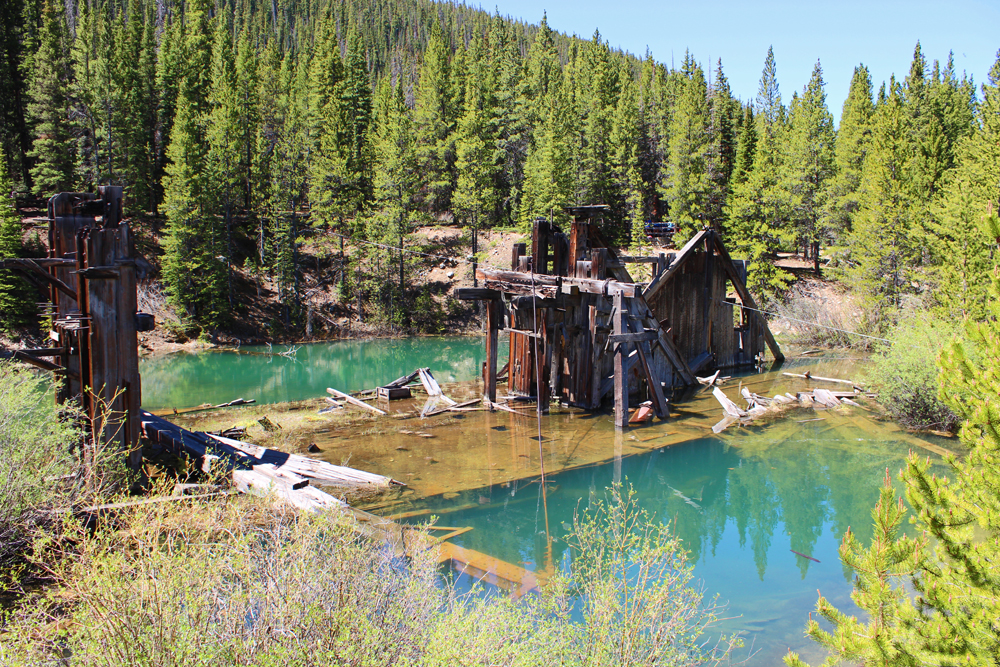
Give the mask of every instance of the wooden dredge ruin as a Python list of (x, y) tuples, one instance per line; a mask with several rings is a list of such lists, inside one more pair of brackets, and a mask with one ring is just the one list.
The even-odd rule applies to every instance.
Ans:
[[(484, 287), (456, 289), (457, 298), (485, 302), (487, 358), (483, 371), (485, 407), (517, 412), (497, 402), (499, 333), (509, 333), (510, 358), (506, 369), (508, 398), (530, 398), (544, 411), (552, 401), (593, 411), (613, 392), (616, 425), (623, 428), (629, 420), (629, 405), (646, 399), (657, 416), (667, 418), (670, 392), (699, 382), (698, 372), (755, 365), (768, 347), (778, 362), (784, 358), (745, 284), (746, 262), (732, 260), (715, 230), (700, 230), (681, 250), (647, 257), (629, 257), (612, 250), (600, 231), (599, 218), (606, 206), (568, 208), (574, 219), (566, 234), (544, 219), (533, 226), (530, 252), (524, 243), (513, 246), (510, 270), (480, 268), (475, 274)], [(122, 188), (107, 186), (94, 193), (62, 193), (49, 200), (49, 257), (34, 259), (0, 259), (0, 268), (15, 272), (49, 293), (45, 311), (51, 322), (50, 347), (0, 352), (61, 376), (55, 395), (59, 403), (74, 402), (82, 408), (90, 446), (99, 441), (123, 452), (132, 471), (141, 469), (143, 445), (191, 458), (202, 471), (227, 474), (233, 491), (273, 493), (283, 502), (304, 509), (340, 509), (354, 514), (361, 532), (392, 542), (402, 553), (440, 545), (440, 561), (448, 560), (464, 571), (480, 573), (517, 594), (535, 586), (545, 572), (535, 573), (445, 541), (469, 528), (438, 528), (450, 532), (430, 542), (403, 525), (356, 510), (313, 485), (378, 490), (405, 485), (390, 478), (249, 444), (220, 435), (187, 431), (141, 409), (142, 386), (138, 370), (137, 332), (153, 329), (153, 316), (137, 313), (136, 258), (132, 233), (122, 217)], [(431, 400), (419, 416), (477, 409), (445, 397), (429, 369), (421, 368), (371, 393), (385, 401), (410, 396), (409, 385), (419, 380)], [(342, 407), (342, 401), (382, 415), (386, 412), (331, 387), (328, 410)], [(636, 282), (626, 267), (632, 263), (652, 266), (650, 282)], [(183, 494), (135, 503), (182, 499)], [(748, 414), (731, 406), (739, 419)], [(238, 398), (231, 405), (251, 403)]]
[[(763, 357), (765, 345), (780, 363), (784, 358), (746, 286), (746, 261), (732, 261), (718, 234), (710, 228), (699, 232), (680, 250), (649, 257), (621, 256), (608, 245), (597, 224), (605, 206), (567, 208), (574, 218), (567, 235), (545, 219), (533, 224), (530, 256), (525, 243), (513, 246), (510, 270), (479, 269), (476, 274), (485, 287), (455, 290), (459, 299), (485, 301), (487, 359), (484, 370), (485, 398), (493, 404), (497, 401), (497, 355), (500, 332), (509, 333), (508, 391), (514, 396), (535, 398), (545, 410), (551, 400), (585, 409), (597, 409), (608, 392), (613, 392), (616, 426), (626, 426), (631, 398), (649, 401), (660, 418), (668, 416), (666, 391), (695, 384), (697, 373), (709, 368), (727, 369), (754, 365)], [(652, 264), (652, 280), (646, 284), (634, 281), (627, 268), (629, 263)]]

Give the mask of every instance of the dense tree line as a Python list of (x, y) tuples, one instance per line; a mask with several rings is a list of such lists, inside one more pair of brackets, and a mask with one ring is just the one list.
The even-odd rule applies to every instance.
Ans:
[[(299, 302), (298, 241), (305, 229), (323, 228), (380, 244), (366, 251), (370, 260), (389, 266), (392, 250), (418, 221), (452, 219), (468, 227), (527, 225), (538, 215), (564, 219), (564, 205), (606, 203), (605, 231), (622, 244), (641, 240), (643, 220), (673, 220), (680, 227), (678, 242), (708, 224), (724, 232), (735, 254), (751, 259), (751, 287), (766, 296), (780, 292), (787, 280), (771, 261), (778, 249), (801, 249), (818, 264), (820, 248), (832, 248), (846, 280), (864, 297), (869, 329), (879, 329), (908, 292), (936, 284), (961, 293), (960, 301), (938, 304), (973, 316), (983, 312), (990, 245), (975, 221), (998, 200), (994, 132), (998, 74), (995, 69), (979, 102), (974, 81), (955, 72), (951, 60), (928, 64), (918, 44), (906, 79), (883, 84), (876, 96), (867, 68), (857, 67), (837, 130), (825, 100), (823, 70), (817, 61), (810, 81), (785, 104), (778, 87), (775, 55), (768, 51), (756, 100), (734, 99), (720, 61), (707, 70), (688, 53), (677, 68), (611, 49), (597, 31), (589, 41), (552, 31), (544, 18), (535, 26), (467, 7), (420, 0), (190, 0), (186, 2), (141, 0), (15, 0), (4, 4), (0, 136), (10, 175), (37, 195), (107, 184), (125, 185), (131, 212), (165, 216), (163, 275), (172, 299), (193, 321), (219, 326), (233, 304), (233, 269), (241, 265), (272, 273), (291, 319)], [(399, 290), (395, 282), (379, 280), (378, 290)]]

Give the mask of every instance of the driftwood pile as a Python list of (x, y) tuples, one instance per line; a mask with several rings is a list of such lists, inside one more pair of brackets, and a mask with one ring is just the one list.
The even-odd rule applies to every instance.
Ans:
[(818, 409), (827, 409), (845, 406), (863, 407), (853, 400), (861, 395), (861, 388), (854, 381), (813, 376), (808, 373), (801, 375), (784, 372), (785, 376), (796, 377), (852, 385), (852, 391), (832, 391), (820, 388), (794, 393), (777, 394), (771, 397), (754, 393), (744, 386), (740, 389), (741, 397), (748, 403), (745, 410), (727, 397), (720, 387), (714, 387), (713, 394), (723, 408), (724, 416), (712, 429), (715, 434), (720, 433), (734, 423), (749, 424), (765, 416), (776, 416), (793, 407), (810, 407)]
[(444, 394), (429, 368), (419, 368), (411, 373), (377, 388), (352, 395), (333, 388), (326, 388), (330, 396), (325, 399), (330, 405), (319, 411), (320, 415), (344, 408), (344, 403), (372, 412), (380, 416), (388, 415), (388, 411), (365, 402), (369, 400), (382, 400), (389, 401), (411, 397), (410, 385), (418, 383), (429, 397), (421, 411), (421, 417), (427, 417), (447, 412), (472, 410), (472, 404), (479, 403), (479, 399), (462, 403), (458, 403)]

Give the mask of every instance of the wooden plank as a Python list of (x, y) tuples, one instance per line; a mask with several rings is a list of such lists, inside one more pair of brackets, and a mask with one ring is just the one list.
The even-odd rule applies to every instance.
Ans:
[(359, 400), (348, 394), (332, 388), (327, 388), (327, 392), (334, 396), (342, 399), (351, 404), (373, 412), (380, 415), (385, 415), (389, 413)]
[(715, 244), (721, 263), (744, 306), (754, 309), (751, 313), (758, 318), (766, 343), (776, 361), (780, 362), (785, 359), (770, 330), (766, 320), (761, 313), (757, 312), (759, 309), (748, 289), (736, 270), (732, 260), (720, 239), (716, 236)]
[(629, 342), (637, 343), (654, 341), (658, 339), (658, 335), (656, 331), (650, 330), (649, 331), (633, 332), (622, 334), (613, 334), (608, 337), (608, 341), (612, 343)]
[(608, 249), (604, 248), (596, 248), (591, 251), (591, 265), (590, 278), (597, 280), (604, 280), (606, 277), (605, 273), (608, 262)]
[(526, 243), (516, 243), (512, 245), (511, 266), (511, 270), (518, 270), (520, 263), (520, 258), (524, 256), (526, 252)]
[(572, 221), (570, 228), (570, 233), (568, 254), (567, 259), (568, 266), (567, 277), (577, 277), (576, 267), (577, 263), (582, 257), (587, 247), (587, 244), (589, 223), (580, 221)]
[(453, 293), (455, 298), (461, 300), (496, 300), (501, 298), (501, 292), (495, 290), (483, 288), (456, 288)]
[(534, 274), (534, 292), (532, 292), (532, 282), (531, 275), (522, 272), (485, 269), (479, 268), (476, 276), (486, 281), (488, 288), (494, 286), (502, 291), (514, 293), (524, 293), (529, 296), (533, 293), (537, 293), (543, 298), (552, 298), (556, 293), (547, 294), (546, 289), (562, 289), (562, 293), (569, 293), (569, 288), (576, 287), (582, 292), (611, 296), (619, 291), (629, 298), (634, 298), (642, 293), (641, 287), (634, 283), (626, 283), (615, 280), (594, 280), (587, 278), (558, 277), (538, 274)]
[(731, 401), (719, 387), (714, 387), (713, 394), (722, 406), (727, 415), (734, 418), (746, 417), (746, 412), (740, 408), (732, 401)]
[(409, 384), (418, 377), (418, 371), (415, 371), (405, 376), (403, 376), (383, 386), (387, 388), (395, 388), (402, 387)]
[[(705, 268), (704, 273), (702, 327), (703, 349), (710, 353), (714, 353), (712, 336), (713, 314), (716, 295), (714, 291), (714, 272), (715, 256), (713, 248), (714, 231), (708, 229), (705, 238)], [(725, 291), (718, 295), (720, 299), (725, 297)]]
[(703, 240), (708, 230), (704, 230), (695, 234), (681, 250), (675, 255), (671, 264), (668, 270), (661, 273), (647, 286), (642, 295), (647, 301), (664, 287), (694, 253), (696, 248)]

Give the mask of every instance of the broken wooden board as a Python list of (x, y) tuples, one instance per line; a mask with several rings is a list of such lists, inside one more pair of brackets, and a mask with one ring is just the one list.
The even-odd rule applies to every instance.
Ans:
[(385, 415), (389, 413), (359, 400), (348, 394), (332, 388), (327, 388), (327, 392), (337, 397), (342, 399), (351, 404), (373, 412), (379, 415)]
[(722, 406), (726, 414), (730, 416), (738, 419), (746, 416), (748, 414), (727, 397), (723, 391), (716, 386), (713, 390), (713, 394)]

